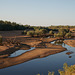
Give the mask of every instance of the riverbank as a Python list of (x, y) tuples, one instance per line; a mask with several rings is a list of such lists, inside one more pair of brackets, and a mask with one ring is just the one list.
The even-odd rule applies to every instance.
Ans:
[[(15, 36), (17, 37), (13, 36), (12, 37), (12, 33), (10, 38), (10, 36), (6, 37), (8, 36), (4, 37), (3, 38), (3, 49), (4, 47), (3, 52), (1, 49), (0, 52), (0, 58), (1, 56), (0, 61), (0, 69), (11, 66), (25, 62), (30, 60), (38, 58), (42, 58), (53, 54), (59, 53), (66, 50), (66, 48), (62, 47), (62, 46), (50, 44), (50, 42), (56, 40), (61, 39), (59, 38), (35, 38), (31, 37), (27, 36), (29, 37), (25, 36)], [(24, 50), (26, 49), (24, 48), (29, 49), (31, 48), (29, 47), (35, 47), (35, 49), (30, 51), (28, 51), (18, 56), (14, 57), (8, 57), (9, 55), (17, 50), (23, 49)], [(6, 55), (7, 58), (5, 58)], [(0, 47), (2, 47), (1, 45)], [(6, 50), (5, 48), (6, 46)]]
[[(15, 57), (1, 58), (0, 65), (0, 69), (11, 66), (25, 62), (30, 60), (38, 58), (42, 58), (53, 54), (59, 53), (66, 50), (67, 49), (62, 47), (62, 46), (50, 44), (50, 42), (49, 44), (50, 40), (47, 42), (40, 41), (42, 42), (35, 46), (37, 47), (33, 50), (29, 51), (28, 51), (16, 57)], [(52, 38), (51, 41), (56, 40), (56, 38)], [(10, 52), (9, 50), (8, 54)], [(30, 46), (32, 46), (31, 44)], [(12, 50), (14, 50), (13, 48)], [(34, 41), (33, 40), (33, 42), (34, 42)], [(29, 43), (30, 43), (30, 42), (29, 41)], [(36, 43), (36, 42), (35, 41), (35, 43)], [(34, 43), (33, 44), (34, 46)], [(40, 44), (42, 45), (39, 45)], [(44, 44), (44, 45), (43, 46), (43, 44)], [(18, 49), (18, 48), (17, 47), (17, 49)], [(6, 52), (7, 52), (7, 51), (6, 50)], [(1, 52), (0, 51), (0, 53), (1, 53)]]
[(75, 40), (65, 40), (64, 43), (72, 47), (75, 47)]
[(0, 69), (11, 66), (25, 62), (36, 58), (40, 58), (45, 57), (49, 55), (55, 54), (66, 50), (66, 49), (60, 46), (55, 46), (57, 45), (51, 47), (45, 48), (37, 48), (33, 50), (29, 51), (26, 52), (21, 55), (20, 55), (16, 57), (13, 57), (9, 58), (11, 57), (5, 58), (1, 58), (0, 63)]

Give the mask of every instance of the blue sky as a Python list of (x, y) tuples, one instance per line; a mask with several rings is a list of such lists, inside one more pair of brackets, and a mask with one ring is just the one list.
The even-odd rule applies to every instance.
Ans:
[(13, 22), (15, 22), (23, 24), (36, 25), (36, 26), (39, 25), (43, 26), (58, 25), (75, 25), (75, 0), (0, 0), (0, 20), (4, 20), (5, 22), (5, 20)]

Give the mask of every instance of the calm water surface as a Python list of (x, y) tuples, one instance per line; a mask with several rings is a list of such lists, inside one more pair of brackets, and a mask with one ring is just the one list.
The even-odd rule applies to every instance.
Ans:
[[(50, 43), (54, 44), (58, 45), (58, 44), (63, 46), (63, 47), (67, 48), (67, 51), (66, 51), (52, 55), (49, 56), (44, 58), (40, 58), (32, 60), (29, 61), (24, 63), (9, 67), (8, 68), (0, 69), (0, 75), (35, 75), (39, 73), (42, 75), (43, 74), (44, 75), (48, 75), (48, 71), (54, 71), (55, 73), (55, 75), (59, 75), (58, 70), (61, 69), (62, 69), (64, 63), (68, 63), (66, 64), (71, 65), (75, 64), (75, 51), (75, 47), (71, 47), (63, 43), (62, 44), (62, 40), (60, 43), (57, 43), (54, 41)], [(24, 50), (19, 50), (21, 51), (17, 51), (16, 53), (11, 54), (10, 58), (11, 57), (13, 57), (18, 55), (24, 52), (22, 51)], [(73, 54), (67, 55), (66, 52), (69, 52), (70, 51), (74, 52)], [(71, 58), (68, 57), (71, 56)]]

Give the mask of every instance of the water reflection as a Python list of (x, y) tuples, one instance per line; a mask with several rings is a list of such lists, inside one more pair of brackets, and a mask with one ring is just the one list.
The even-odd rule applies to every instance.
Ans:
[[(69, 58), (73, 58), (71, 57), (75, 55), (75, 50), (74, 52), (75, 47), (72, 47), (62, 42), (65, 40), (57, 40), (52, 42), (51, 43), (51, 44), (58, 45), (60, 45), (66, 48), (67, 48), (67, 52), (64, 54), (67, 54)], [(72, 56), (69, 56), (70, 55)]]
[(26, 50), (20, 50), (16, 51), (9, 56), (10, 57), (15, 57), (20, 55), (28, 51), (35, 49), (35, 47), (31, 47), (30, 49)]
[(63, 43), (64, 47), (66, 45), (62, 42), (65, 40), (58, 40), (51, 42), (52, 44), (57, 45), (62, 45)]
[[(11, 55), (16, 54), (16, 56), (27, 51), (27, 50), (32, 50), (33, 48), (30, 48), (30, 46), (25, 44), (22, 44), (20, 46), (15, 46), (8, 49), (4, 51), (2, 51), (0, 52), (0, 58), (7, 58), (7, 57), (10, 57)], [(22, 52), (20, 53), (20, 52)], [(21, 51), (22, 50), (22, 51)]]
[[(40, 58), (32, 60), (21, 64), (10, 67), (4, 69), (0, 69), (0, 74), (3, 75), (7, 74), (8, 75), (35, 75), (39, 73), (42, 75), (43, 74), (44, 75), (48, 75), (48, 71), (54, 71), (55, 73), (55, 75), (59, 75), (58, 70), (58, 69), (62, 69), (64, 63), (68, 63), (66, 64), (71, 65), (75, 64), (75, 52), (75, 47), (71, 47), (67, 45), (62, 42), (62, 44), (61, 45), (66, 48), (67, 48), (67, 51), (66, 51), (56, 54), (43, 58), (39, 59)], [(68, 55), (65, 53), (70, 52), (72, 52), (70, 51), (74, 52), (73, 54)], [(55, 42), (50, 42), (52, 43), (56, 42), (54, 41)], [(58, 45), (58, 43), (55, 44)]]

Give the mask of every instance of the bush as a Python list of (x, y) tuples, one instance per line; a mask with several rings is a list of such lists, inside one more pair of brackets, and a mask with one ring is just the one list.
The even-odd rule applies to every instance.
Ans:
[[(75, 72), (75, 66), (74, 65), (68, 66), (66, 62), (63, 66), (63, 72), (62, 70), (58, 70), (60, 74), (61, 75), (73, 75), (71, 74)], [(75, 75), (75, 74), (74, 74), (74, 75)]]
[[(54, 72), (50, 72), (48, 71), (48, 75), (54, 75)], [(41, 75), (41, 74), (37, 74), (37, 75)], [(42, 75), (44, 75), (42, 74)]]
[(39, 29), (41, 30), (37, 29), (35, 31), (35, 35), (37, 36), (41, 36), (47, 33), (47, 30), (45, 29)]
[(50, 33), (48, 34), (52, 34), (50, 35), (54, 34), (52, 30), (48, 32)]
[(27, 31), (25, 30), (21, 33), (25, 35), (27, 34)]
[(0, 46), (2, 43), (2, 36), (0, 34)]
[(58, 34), (54, 33), (54, 37), (57, 37), (57, 35)]
[(40, 29), (39, 33), (40, 31), (40, 34), (46, 34), (47, 32), (47, 30), (45, 29)]
[(62, 37), (64, 36), (60, 33), (56, 33), (58, 34), (54, 33), (54, 37)]
[(61, 28), (59, 30), (59, 37), (64, 37), (67, 32), (66, 33), (65, 29)]
[(38, 29), (36, 29), (35, 34), (37, 36), (41, 35), (40, 34), (40, 30)]
[(27, 35), (33, 37), (35, 33), (34, 31), (29, 31), (28, 30)]
[(70, 38), (71, 38), (71, 33), (66, 33), (65, 37)]

